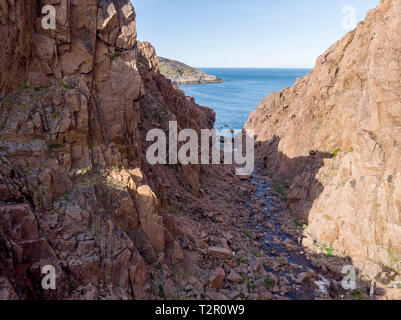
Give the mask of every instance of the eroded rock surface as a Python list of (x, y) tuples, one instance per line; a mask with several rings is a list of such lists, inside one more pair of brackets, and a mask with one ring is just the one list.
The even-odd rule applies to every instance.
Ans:
[(401, 2), (396, 0), (382, 0), (379, 6), (368, 13), (365, 21), (318, 58), (315, 69), (308, 75), (298, 80), (295, 85), (278, 93), (273, 92), (261, 102), (256, 111), (252, 113), (245, 128), (254, 129), (258, 142), (258, 150), (261, 168), (272, 175), (278, 183), (277, 188), (298, 218), (309, 225), (307, 232), (309, 237), (350, 256), (362, 273), (374, 278), (384, 269), (400, 270), (399, 259), (401, 252), (401, 172), (400, 168), (401, 154), (401, 95), (400, 79), (401, 71)]
[[(157, 274), (157, 264), (181, 263), (184, 257), (180, 243), (170, 240), (172, 236), (167, 229), (168, 213), (160, 211), (166, 207), (167, 197), (163, 170), (172, 172), (172, 168), (161, 168), (157, 175), (147, 166), (144, 151), (144, 135), (147, 129), (157, 127), (165, 120), (177, 120), (183, 128), (212, 128), (215, 114), (209, 109), (198, 106), (158, 73), (158, 59), (151, 45), (144, 46), (136, 40), (135, 13), (130, 0), (88, 1), (11, 1), (1, 0), (0, 5), (1, 72), (0, 87), (1, 96), (0, 123), (0, 251), (1, 299), (71, 299), (144, 299), (154, 295), (157, 285), (153, 282), (166, 276)], [(188, 167), (172, 174), (197, 200), (200, 196), (200, 167)], [(57, 273), (57, 290), (43, 290), (41, 286), (41, 268), (46, 265), (55, 266)], [(48, 4), (54, 5), (57, 13), (56, 30), (43, 30), (41, 22), (41, 7)], [(169, 118), (157, 120), (152, 111), (168, 114)], [(170, 243), (173, 247), (169, 260), (165, 255), (170, 252)]]

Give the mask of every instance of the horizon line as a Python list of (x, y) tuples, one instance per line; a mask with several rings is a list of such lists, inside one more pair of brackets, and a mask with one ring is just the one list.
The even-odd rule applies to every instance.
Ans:
[(197, 69), (206, 68), (210, 68), (229, 69), (313, 69), (316, 67), (314, 66), (273, 66), (253, 67), (237, 67), (233, 66), (225, 67), (212, 66), (214, 67), (206, 66), (202, 66), (198, 67), (193, 67)]

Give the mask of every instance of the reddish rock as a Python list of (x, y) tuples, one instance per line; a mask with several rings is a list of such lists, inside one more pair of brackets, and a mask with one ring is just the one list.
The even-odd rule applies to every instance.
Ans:
[(221, 268), (216, 268), (215, 272), (214, 273), (210, 278), (210, 284), (212, 288), (219, 290), (223, 288), (224, 286), (225, 273), (223, 269)]
[(231, 259), (232, 255), (232, 251), (230, 249), (219, 247), (209, 247), (208, 250), (208, 254), (218, 259), (224, 260)]
[(231, 270), (229, 275), (227, 276), (227, 280), (232, 283), (237, 284), (241, 284), (245, 281), (244, 280), (238, 273), (233, 270)]
[[(374, 278), (382, 265), (390, 267), (391, 263), (386, 252), (390, 247), (397, 255), (401, 255), (400, 200), (401, 176), (398, 171), (401, 158), (401, 139), (399, 135), (401, 102), (399, 95), (401, 69), (399, 53), (401, 49), (401, 30), (400, 25), (401, 1), (382, 0), (378, 6), (367, 14), (366, 20), (332, 46), (319, 58), (313, 71), (296, 81), (294, 85), (279, 92), (273, 92), (260, 103), (258, 109), (251, 114), (245, 128), (254, 130), (257, 137), (258, 162), (264, 168), (268, 168), (274, 179), (289, 188), (287, 204), (297, 217), (308, 222), (308, 231), (314, 239), (358, 260), (358, 270)], [(372, 268), (370, 261), (375, 261), (377, 268)]]
[[(68, 1), (51, 1), (57, 12), (56, 30), (43, 30), (40, 1), (0, 1), (0, 53), (3, 58), (0, 62), (0, 123), (5, 126), (0, 129), (0, 274), (5, 274), (1, 287), (1, 296), (6, 298), (71, 299), (97, 299), (102, 292), (102, 299), (147, 299), (153, 290), (148, 276), (154, 271), (152, 265), (158, 258), (161, 262), (166, 252), (165, 226), (161, 206), (166, 208), (168, 191), (157, 186), (176, 184), (185, 189), (190, 185), (195, 195), (199, 194), (200, 166), (186, 166), (175, 173), (171, 181), (164, 181), (172, 169), (154, 167), (152, 173), (145, 160), (147, 130), (153, 129), (155, 114), (167, 114), (165, 121), (178, 120), (180, 128), (213, 129), (215, 116), (212, 110), (198, 106), (193, 99), (187, 98), (158, 72), (158, 59), (154, 48), (148, 43), (142, 44), (136, 41), (135, 12), (129, 0), (85, 1), (72, 4)], [(54, 292), (37, 291), (41, 278), (41, 264), (53, 265), (57, 269), (58, 287)], [(179, 265), (184, 259), (184, 251), (175, 241), (170, 263)], [(176, 237), (179, 233), (176, 222), (167, 220), (172, 236)], [(3, 108), (9, 102), (12, 108)]]

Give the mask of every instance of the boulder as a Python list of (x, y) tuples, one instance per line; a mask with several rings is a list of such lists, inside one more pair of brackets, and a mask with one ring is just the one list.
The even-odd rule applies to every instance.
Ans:
[(231, 250), (226, 248), (220, 247), (209, 247), (208, 249), (208, 253), (209, 255), (218, 259), (224, 260), (231, 259), (233, 254)]

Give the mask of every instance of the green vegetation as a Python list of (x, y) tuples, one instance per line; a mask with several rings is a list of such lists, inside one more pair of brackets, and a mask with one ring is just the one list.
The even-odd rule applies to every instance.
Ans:
[(11, 104), (11, 100), (8, 98), (4, 98), (3, 101), (4, 104)]
[(158, 124), (162, 124), (168, 117), (168, 111), (165, 109), (157, 109), (159, 110), (155, 110), (155, 111), (152, 116), (152, 117)]
[(58, 112), (54, 112), (50, 115), (54, 118), (57, 118), (59, 114)]
[(54, 145), (50, 145), (49, 148), (52, 150), (56, 150), (61, 148), (64, 146), (61, 144), (52, 144)]
[(264, 279), (264, 284), (267, 289), (268, 289), (272, 288), (275, 284), (275, 280), (268, 277)]
[(250, 232), (246, 230), (244, 230), (243, 233), (247, 238), (252, 239), (252, 236)]
[(41, 195), (37, 196), (37, 201), (42, 205), (43, 204), (43, 200), (41, 196), (39, 196)]
[(63, 193), (62, 198), (66, 201), (70, 200), (69, 199), (69, 197), (71, 193), (69, 190), (67, 190)]
[(69, 85), (65, 83), (60, 83), (60, 86), (64, 88), (65, 89), (69, 89)]
[(250, 262), (248, 260), (242, 257), (241, 256), (238, 260), (239, 265), (240, 264), (244, 264), (246, 265)]
[(334, 253), (335, 251), (335, 249), (324, 244), (319, 244), (318, 246), (317, 244), (317, 249), (321, 251), (325, 251), (328, 257), (335, 257)]
[(168, 209), (170, 214), (178, 216), (187, 216), (185, 213), (185, 209), (183, 205), (178, 205), (170, 200), (168, 200)]
[(351, 295), (351, 296), (359, 300), (366, 300), (366, 298), (359, 290), (355, 290), (349, 294)]
[(169, 209), (169, 213), (173, 215), (177, 215), (177, 212), (175, 208), (170, 207)]
[(114, 56), (115, 57), (119, 57), (121, 53), (120, 51), (116, 50), (115, 49)]
[(390, 258), (392, 263), (398, 263), (400, 261), (396, 256), (396, 255), (395, 251), (391, 248), (390, 248), (386, 251), (388, 251), (389, 258)]
[(281, 184), (277, 184), (273, 189), (276, 193), (280, 194), (280, 197), (281, 201), (286, 202), (288, 199), (289, 187)]
[(257, 287), (254, 281), (250, 279), (249, 279), (245, 282), (247, 282), (247, 287), (250, 292), (252, 292), (256, 290), (257, 288)]
[(339, 153), (341, 152), (341, 148), (338, 148), (334, 150), (332, 154), (334, 159), (335, 158), (336, 158)]
[(78, 286), (73, 279), (69, 278), (68, 277), (67, 282), (70, 292), (72, 292), (76, 290)]
[(4, 130), (5, 129), (5, 125), (3, 123), (0, 127), (0, 132)]
[(302, 228), (303, 230), (307, 230), (308, 226), (308, 225), (296, 219), (294, 221), (295, 226)]
[(295, 218), (294, 223), (297, 227), (302, 227), (303, 224), (298, 220), (296, 219)]
[(247, 276), (248, 275), (241, 274), (242, 279), (243, 278), (247, 285), (248, 290), (251, 292), (255, 291), (257, 288), (257, 287), (254, 280)]
[(335, 257), (334, 252), (334, 248), (330, 247), (325, 249), (326, 251), (327, 256), (330, 257)]
[(159, 295), (160, 298), (164, 300), (166, 300), (166, 297), (163, 291), (164, 290), (160, 290)]

